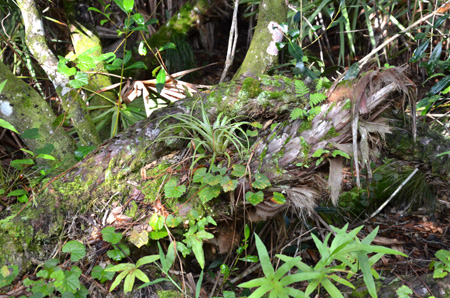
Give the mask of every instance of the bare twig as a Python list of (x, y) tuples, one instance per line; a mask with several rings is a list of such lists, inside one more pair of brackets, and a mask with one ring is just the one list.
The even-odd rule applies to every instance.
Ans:
[(395, 191), (395, 192), (391, 194), (391, 195), (376, 211), (368, 218), (365, 220), (367, 221), (369, 220), (378, 214), (392, 199), (404, 186), (418, 171), (418, 168), (416, 168), (402, 183)]
[(235, 4), (234, 6), (232, 23), (229, 36), (228, 48), (227, 52), (227, 56), (224, 69), (220, 79), (220, 84), (224, 81), (229, 68), (232, 64), (234, 57), (237, 41), (238, 36), (237, 27), (237, 15), (239, 3), (239, 0), (235, 0)]

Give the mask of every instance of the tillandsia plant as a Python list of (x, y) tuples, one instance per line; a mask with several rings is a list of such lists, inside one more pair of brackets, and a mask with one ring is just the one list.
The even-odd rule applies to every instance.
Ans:
[[(185, 132), (187, 136), (176, 137), (194, 142), (194, 150), (192, 168), (198, 160), (206, 157), (205, 153), (207, 152), (212, 154), (210, 161), (213, 165), (216, 158), (220, 156), (226, 157), (228, 161), (228, 165), (231, 166), (231, 157), (227, 151), (229, 146), (233, 145), (242, 159), (249, 149), (249, 141), (247, 135), (241, 126), (248, 125), (253, 125), (247, 121), (235, 122), (238, 117), (228, 117), (221, 112), (212, 124), (201, 101), (201, 119), (198, 118), (191, 114), (177, 114), (169, 115), (163, 118), (160, 123), (170, 119), (178, 120), (179, 122), (168, 126), (160, 135), (157, 141), (161, 141), (172, 138), (164, 135), (171, 131), (177, 130), (181, 130)], [(199, 157), (195, 157), (197, 152), (201, 153)], [(242, 137), (237, 134), (242, 133)], [(195, 106), (191, 109), (194, 110)]]
[[(312, 237), (322, 258), (315, 266), (310, 266), (302, 262), (299, 257), (294, 258), (278, 253), (278, 258), (285, 262), (277, 271), (273, 270), (266, 248), (259, 238), (255, 235), (259, 258), (265, 277), (251, 280), (238, 286), (248, 288), (259, 287), (248, 298), (255, 298), (262, 297), (265, 293), (270, 292), (269, 297), (308, 297), (316, 288), (320, 296), (320, 290), (322, 286), (330, 296), (338, 298), (344, 297), (341, 292), (332, 282), (333, 281), (355, 289), (348, 279), (360, 270), (369, 293), (372, 297), (377, 297), (375, 285), (373, 277), (379, 278), (379, 274), (371, 267), (386, 254), (400, 255), (406, 257), (406, 255), (398, 251), (381, 246), (370, 245), (378, 231), (378, 227), (362, 240), (357, 237), (358, 232), (365, 226), (359, 227), (347, 233), (348, 224), (341, 228), (331, 227), (336, 234), (330, 246), (327, 245), (331, 235), (330, 232), (322, 243), (313, 233)], [(309, 281), (308, 286), (304, 292), (286, 286), (300, 281)], [(295, 266), (299, 269), (297, 273), (285, 276), (288, 271)], [(347, 273), (347, 280), (337, 275), (338, 272)], [(369, 258), (370, 253), (372, 253), (377, 253)]]

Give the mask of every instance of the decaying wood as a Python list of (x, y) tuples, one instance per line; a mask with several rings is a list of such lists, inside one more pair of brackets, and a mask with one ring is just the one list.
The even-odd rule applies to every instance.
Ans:
[[(304, 214), (312, 212), (320, 197), (329, 198), (326, 179), (329, 169), (337, 169), (326, 165), (330, 155), (319, 164), (311, 156), (318, 148), (339, 149), (351, 153), (352, 134), (351, 129), (352, 110), (346, 107), (346, 101), (326, 102), (317, 116), (309, 123), (306, 119), (290, 120), (290, 113), (294, 108), (306, 105), (295, 94), (294, 81), (281, 77), (264, 77), (260, 79), (247, 78), (247, 84), (251, 79), (253, 85), (258, 87), (258, 92), (246, 97), (249, 93), (243, 84), (232, 82), (227, 85), (220, 85), (207, 96), (182, 100), (153, 114), (148, 118), (133, 125), (128, 131), (109, 140), (69, 171), (48, 185), (45, 191), (35, 198), (38, 207), (25, 209), (19, 216), (30, 218), (26, 223), (18, 218), (11, 220), (11, 233), (0, 235), (0, 243), (8, 243), (8, 253), (0, 255), (0, 263), (15, 263), (26, 269), (30, 259), (46, 260), (49, 256), (44, 253), (46, 244), (53, 247), (58, 235), (65, 232), (64, 223), (72, 223), (82, 216), (88, 218), (91, 214), (93, 222), (100, 226), (106, 210), (110, 209), (111, 203), (127, 206), (133, 201), (140, 206), (136, 224), (146, 223), (155, 209), (165, 209), (165, 201), (157, 194), (162, 185), (153, 186), (141, 176), (141, 170), (151, 164), (178, 163), (185, 158), (177, 153), (187, 147), (187, 142), (175, 135), (169, 140), (155, 141), (168, 124), (160, 120), (167, 115), (181, 113), (199, 115), (198, 100), (202, 100), (212, 119), (221, 112), (263, 123), (249, 161), (233, 160), (237, 163), (247, 164), (252, 176), (257, 172), (264, 174), (269, 178), (272, 186), (264, 191), (266, 200), (255, 207), (243, 203), (243, 195), (249, 187), (244, 181), (237, 189), (234, 196), (224, 195), (218, 200), (213, 200), (208, 203), (219, 226), (230, 219), (230, 197), (235, 198), (231, 203), (238, 209), (246, 208), (247, 220), (269, 219), (285, 208), (295, 208)], [(394, 83), (380, 85), (380, 89), (365, 97), (367, 113), (361, 114), (360, 123), (366, 127), (368, 146), (383, 146), (377, 135), (386, 133), (386, 127), (380, 124), (382, 120), (379, 110), (387, 109), (392, 100), (388, 97), (399, 90), (399, 86)], [(287, 204), (280, 205), (268, 200), (274, 191), (285, 193)], [(178, 206), (180, 214), (189, 211), (191, 201)], [(13, 231), (28, 230), (29, 238), (17, 237)], [(163, 174), (178, 175), (174, 168), (165, 168)], [(379, 123), (382, 129), (372, 129), (370, 123)], [(297, 166), (301, 162), (308, 162), (310, 167), (306, 168)], [(73, 224), (71, 233), (78, 234), (73, 231), (78, 226)], [(11, 210), (11, 214), (16, 214), (18, 210)], [(157, 187), (151, 192), (150, 187)]]

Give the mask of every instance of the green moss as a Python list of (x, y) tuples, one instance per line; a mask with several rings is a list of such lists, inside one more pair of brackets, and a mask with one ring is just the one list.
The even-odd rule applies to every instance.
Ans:
[(300, 133), (304, 131), (310, 130), (312, 128), (312, 124), (311, 121), (307, 121), (305, 118), (300, 125), (300, 127), (298, 129), (298, 133)]
[(171, 290), (159, 290), (161, 291), (157, 291), (157, 293), (158, 297), (163, 298), (181, 298), (183, 297), (181, 293), (177, 291)]
[(134, 218), (136, 214), (136, 212), (138, 209), (137, 203), (134, 200), (130, 202), (129, 207), (126, 211), (125, 214), (130, 217)]
[(330, 138), (336, 137), (340, 135), (340, 133), (336, 132), (335, 128), (333, 127), (330, 128), (330, 129), (324, 137), (320, 139), (320, 141), (325, 140), (332, 139)]
[(261, 86), (260, 88), (261, 83), (259, 80), (252, 77), (249, 77), (245, 78), (243, 82), (242, 81), (241, 89), (238, 94), (238, 99), (245, 98), (254, 98), (258, 96), (262, 91)]
[(147, 203), (154, 202), (158, 196), (158, 192), (164, 180), (166, 171), (165, 170), (170, 166), (169, 164), (165, 162), (161, 162), (155, 167), (147, 171), (146, 175), (148, 176), (146, 177), (155, 177), (155, 178), (146, 183), (142, 189), (141, 190), (145, 197), (144, 200)]

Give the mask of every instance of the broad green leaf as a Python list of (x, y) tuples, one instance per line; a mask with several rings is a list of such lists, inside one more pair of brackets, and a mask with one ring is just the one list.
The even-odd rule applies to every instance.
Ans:
[(120, 233), (116, 233), (115, 231), (115, 227), (107, 227), (103, 228), (101, 232), (102, 232), (103, 240), (109, 243), (113, 244), (117, 244), (122, 238), (122, 234)]
[(200, 168), (195, 171), (193, 178), (193, 182), (198, 183), (203, 183), (203, 180), (207, 170), (206, 168)]
[(233, 176), (237, 177), (241, 177), (245, 175), (246, 171), (246, 170), (245, 166), (237, 164), (235, 164), (232, 166), (233, 170), (231, 173)]
[(116, 265), (105, 269), (106, 272), (113, 272), (124, 271), (128, 271), (137, 267), (133, 264), (129, 263), (123, 263)]
[(398, 296), (398, 298), (410, 298), (413, 293), (413, 292), (408, 286), (404, 285), (401, 286), (401, 287), (396, 290), (396, 292)]
[(125, 10), (126, 13), (130, 13), (132, 11), (134, 4), (134, 0), (123, 0), (123, 6)]
[(258, 191), (257, 193), (254, 193), (250, 191), (248, 191), (245, 196), (247, 201), (253, 205), (255, 206), (260, 203), (264, 200), (264, 195), (262, 191)]
[(158, 255), (148, 255), (150, 256), (143, 257), (139, 259), (136, 263), (136, 268), (138, 268), (143, 265), (147, 264), (152, 263), (160, 259), (160, 256)]
[(86, 156), (92, 151), (97, 148), (94, 146), (81, 146), (75, 150), (74, 155), (75, 153), (75, 158), (80, 161), (81, 160)]
[(161, 93), (165, 85), (166, 79), (166, 73), (164, 69), (162, 68), (161, 68), (158, 73), (158, 74), (156, 78), (156, 85), (157, 93)]
[(37, 128), (32, 128), (30, 129), (26, 129), (21, 135), (20, 134), (21, 138), (30, 139), (37, 139), (41, 137), (39, 133), (39, 129)]
[(140, 61), (133, 63), (132, 65), (128, 66), (125, 68), (124, 69), (124, 70), (135, 69), (147, 69), (147, 67), (144, 62)]
[(273, 195), (274, 196), (270, 199), (274, 202), (278, 204), (284, 204), (286, 201), (286, 199), (284, 195), (278, 192), (274, 192)]
[(325, 154), (329, 153), (329, 150), (324, 150), (323, 148), (319, 148), (313, 153), (312, 157), (320, 157), (324, 154)]
[(153, 230), (158, 231), (163, 229), (164, 227), (164, 216), (159, 216), (156, 212), (154, 213), (153, 213), (149, 221), (149, 225), (151, 226)]
[(15, 168), (22, 169), (23, 167), (21, 166), (26, 165), (33, 165), (34, 163), (35, 162), (31, 159), (18, 159), (11, 161), (10, 165)]
[(450, 82), (450, 75), (447, 75), (447, 76), (443, 78), (437, 83), (433, 86), (431, 87), (430, 92), (432, 94), (436, 94), (446, 87)]
[(7, 197), (15, 196), (19, 196), (26, 195), (28, 194), (26, 190), (22, 189), (17, 189), (8, 193)]
[(163, 46), (159, 48), (159, 51), (163, 51), (167, 49), (176, 49), (176, 47), (174, 43), (173, 42), (169, 42), (163, 45)]
[(67, 242), (62, 248), (62, 252), (67, 253), (71, 253), (71, 261), (74, 262), (78, 261), (86, 255), (86, 251), (85, 246), (81, 243), (77, 241), (71, 241)]
[(77, 89), (78, 89), (88, 84), (89, 82), (87, 73), (77, 72), (74, 77), (74, 79), (69, 81), (69, 84), (72, 88)]
[[(136, 23), (136, 24), (144, 26), (143, 25), (145, 24), (145, 20), (143, 16), (139, 13), (135, 13), (137, 14), (133, 14), (132, 17)], [(142, 40), (141, 43), (143, 43)]]
[(228, 176), (224, 176), (221, 181), (220, 183), (224, 191), (225, 192), (234, 191), (236, 188), (238, 184), (238, 181), (236, 180), (231, 180)]
[(258, 173), (255, 176), (255, 180), (252, 184), (252, 186), (258, 189), (264, 189), (270, 186), (271, 186), (271, 184), (269, 180), (266, 175), (265, 175)]
[(51, 156), (53, 155), (45, 154), (40, 154), (35, 158), (39, 158), (49, 160), (54, 160), (52, 161), (56, 160), (55, 157)]
[[(111, 292), (119, 285), (122, 280), (129, 272), (128, 270), (121, 272), (116, 278), (112, 284), (110, 289), (109, 291)], [(129, 264), (133, 266), (134, 269), (134, 266), (135, 265)]]
[(357, 252), (357, 255), (359, 263), (360, 268), (363, 274), (363, 278), (369, 293), (370, 293), (372, 297), (377, 297), (376, 291), (376, 287), (374, 282), (369, 261), (367, 254), (364, 252)]
[(175, 178), (173, 178), (167, 182), (164, 186), (164, 188), (165, 196), (168, 198), (178, 198), (182, 196), (186, 190), (186, 186), (183, 185), (177, 186), (177, 179)]
[(97, 265), (92, 269), (91, 276), (91, 277), (100, 281), (100, 282), (104, 282), (108, 280), (112, 280), (114, 276), (114, 272), (108, 272), (104, 270), (113, 266), (111, 265), (107, 265), (110, 266), (105, 268), (105, 269), (98, 265)]
[(42, 147), (34, 150), (35, 155), (44, 154), (52, 155), (51, 154), (54, 149), (54, 145), (52, 144), (47, 143)]
[(211, 186), (212, 186), (216, 185), (220, 183), (222, 179), (222, 176), (220, 175), (213, 175), (209, 173), (206, 173), (203, 179), (203, 183), (207, 184)]
[(125, 245), (121, 243), (118, 244), (119, 248), (110, 250), (107, 251), (107, 256), (112, 259), (116, 261), (120, 261), (130, 254), (130, 252), (129, 248)]
[(340, 150), (335, 150), (332, 152), (332, 156), (334, 157), (338, 156), (338, 155), (343, 157), (347, 159), (350, 159), (350, 156), (346, 153)]
[(158, 240), (164, 238), (168, 236), (168, 232), (165, 230), (161, 230), (159, 231), (151, 231), (149, 235), (152, 240)]
[[(4, 119), (0, 119), (0, 127), (2, 127), (12, 131), (18, 134), (19, 134), (17, 130), (16, 130), (14, 126), (5, 120)], [(3, 83), (6, 82), (5, 80)], [(0, 92), (1, 94), (1, 90)]]
[(257, 234), (255, 234), (256, 247), (257, 247), (258, 254), (263, 271), (266, 278), (271, 280), (274, 276), (275, 272), (272, 266), (271, 261), (266, 248), (265, 246)]
[(205, 203), (209, 201), (214, 198), (218, 197), (221, 191), (221, 189), (220, 185), (216, 185), (214, 186), (207, 186), (201, 190), (198, 194), (198, 196), (203, 203)]
[(423, 56), (425, 52), (429, 45), (430, 41), (431, 40), (427, 39), (418, 46), (417, 48), (413, 53), (413, 55), (410, 60), (411, 63), (414, 63), (420, 60)]
[(327, 278), (323, 278), (321, 283), (322, 285), (325, 289), (330, 295), (331, 297), (336, 298), (344, 298), (344, 297), (339, 289), (332, 283)]

